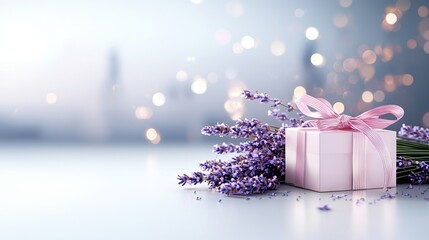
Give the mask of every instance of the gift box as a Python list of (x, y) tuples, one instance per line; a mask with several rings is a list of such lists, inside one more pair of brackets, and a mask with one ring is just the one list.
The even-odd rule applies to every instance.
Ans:
[(386, 178), (385, 174), (387, 173), (383, 162), (380, 158), (379, 151), (363, 132), (351, 130), (324, 130), (322, 131), (317, 128), (288, 128), (286, 131), (286, 183), (296, 186), (320, 192), (381, 188), (386, 187), (384, 179), (388, 179), (387, 183), (387, 187), (396, 187), (396, 172), (394, 166), (396, 166), (396, 132), (387, 130), (377, 129), (372, 129), (382, 140), (388, 153), (388, 162), (393, 169), (390, 178)]

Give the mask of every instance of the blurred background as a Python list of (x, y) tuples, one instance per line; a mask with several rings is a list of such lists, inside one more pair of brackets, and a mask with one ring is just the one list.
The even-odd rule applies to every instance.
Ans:
[(332, 0), (322, 1), (300, 0), (157, 0), (105, 0), (41, 1), (1, 0), (0, 5), (0, 139), (4, 141), (71, 142), (87, 143), (138, 142), (149, 144), (159, 144), (171, 142), (196, 142), (210, 139), (199, 134), (203, 126), (218, 122), (233, 123), (237, 118), (254, 117), (269, 121), (266, 115), (267, 107), (241, 99), (240, 92), (246, 88), (262, 91), (288, 102), (304, 92), (327, 99), (334, 104), (336, 112), (355, 115), (382, 104), (399, 104), (405, 109), (406, 114), (402, 121), (389, 128), (396, 130), (404, 123), (429, 127), (429, 2), (422, 0)]

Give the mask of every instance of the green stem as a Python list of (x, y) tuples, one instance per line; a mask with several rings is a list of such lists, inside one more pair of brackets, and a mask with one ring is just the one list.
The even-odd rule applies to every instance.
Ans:
[(410, 169), (402, 171), (397, 171), (397, 175), (401, 175), (405, 173), (407, 173), (417, 170), (419, 170), (419, 168), (412, 168), (414, 169)]

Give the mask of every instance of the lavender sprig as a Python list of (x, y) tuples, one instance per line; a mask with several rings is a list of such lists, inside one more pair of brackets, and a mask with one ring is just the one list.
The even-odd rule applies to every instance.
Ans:
[(424, 143), (429, 144), (429, 128), (425, 128), (417, 126), (414, 126), (403, 124), (399, 132), (398, 131), (398, 136), (402, 137), (403, 138), (416, 140), (416, 141)]
[[(289, 102), (287, 104), (283, 104), (281, 100), (277, 98), (274, 98), (267, 94), (263, 93), (259, 93), (258, 91), (244, 90), (242, 93), (242, 97), (248, 100), (258, 100), (264, 104), (272, 103), (271, 108), (273, 108), (272, 110), (268, 110), (268, 116), (274, 117), (281, 122), (289, 122), (289, 127), (295, 127), (300, 126), (304, 122), (303, 115), (299, 112), (297, 112), (298, 118), (291, 118), (287, 115), (295, 110), (294, 106)], [(286, 111), (281, 111), (278, 106), (284, 107)]]
[[(209, 160), (199, 165), (204, 172), (195, 172), (190, 175), (178, 175), (179, 184), (183, 185), (188, 184), (194, 185), (199, 183), (206, 182), (211, 189), (215, 189), (224, 194), (231, 195), (235, 194), (240, 195), (246, 195), (262, 193), (269, 190), (275, 190), (280, 183), (279, 179), (284, 179), (285, 171), (285, 128), (293, 126), (299, 126), (303, 122), (301, 115), (296, 118), (289, 118), (287, 113), (294, 111), (292, 104), (285, 105), (277, 98), (273, 98), (267, 94), (244, 90), (242, 96), (248, 100), (256, 100), (265, 104), (271, 103), (272, 110), (267, 114), (283, 122), (281, 127), (273, 127), (254, 118), (237, 120), (233, 126), (222, 123), (218, 123), (212, 126), (206, 126), (201, 131), (203, 135), (246, 139), (238, 144), (224, 143), (214, 145), (213, 151), (218, 154), (229, 154), (234, 153), (239, 155), (232, 157), (229, 161), (213, 160)], [(276, 107), (284, 106), (287, 112), (283, 112)]]
[(397, 177), (399, 181), (403, 181), (406, 179), (413, 184), (420, 184), (429, 183), (429, 129), (416, 126), (407, 125), (403, 124), (398, 134), (399, 138), (397, 141)]

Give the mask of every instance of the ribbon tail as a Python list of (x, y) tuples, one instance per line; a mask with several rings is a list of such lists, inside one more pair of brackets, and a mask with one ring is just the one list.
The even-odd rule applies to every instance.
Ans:
[(366, 124), (361, 119), (356, 119), (349, 122), (350, 127), (363, 133), (371, 142), (374, 146), (379, 156), (382, 161), (384, 170), (384, 179), (383, 190), (387, 190), (388, 185), (391, 181), (393, 168), (390, 154), (386, 145), (381, 137)]

